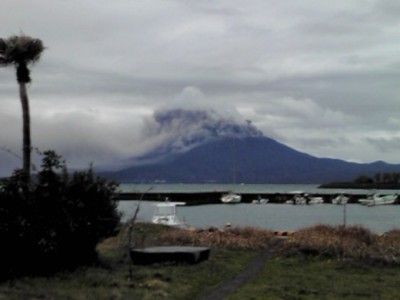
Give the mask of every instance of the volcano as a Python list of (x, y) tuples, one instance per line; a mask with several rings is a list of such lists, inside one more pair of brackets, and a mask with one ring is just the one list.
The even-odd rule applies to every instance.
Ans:
[(155, 125), (152, 132), (161, 133), (167, 137), (157, 147), (140, 156), (131, 158), (125, 162), (126, 166), (117, 171), (101, 173), (103, 176), (127, 183), (152, 183), (156, 182), (175, 183), (272, 183), (280, 184), (289, 183), (309, 184), (314, 183), (325, 183), (335, 181), (349, 181), (360, 175), (370, 175), (380, 172), (400, 172), (400, 165), (388, 164), (382, 161), (365, 164), (357, 163), (336, 159), (316, 157), (296, 150), (265, 136), (248, 121), (222, 117), (217, 114), (204, 111), (187, 111), (181, 109), (155, 114)]

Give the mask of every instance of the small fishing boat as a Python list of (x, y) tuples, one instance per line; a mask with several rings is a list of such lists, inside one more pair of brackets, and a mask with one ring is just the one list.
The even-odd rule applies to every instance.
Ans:
[(376, 193), (364, 199), (360, 199), (359, 202), (360, 203), (363, 205), (369, 206), (370, 207), (380, 205), (390, 205), (395, 203), (398, 197), (398, 195), (396, 194), (390, 194), (386, 195), (378, 193)]
[(230, 193), (224, 194), (221, 197), (221, 202), (226, 204), (230, 204), (239, 203), (241, 202), (241, 195), (233, 193), (234, 192), (228, 192)]
[(176, 214), (176, 206), (183, 205), (187, 204), (183, 202), (165, 202), (163, 203), (159, 203), (155, 205), (155, 210), (154, 214), (152, 218), (152, 223), (156, 224), (160, 224), (170, 226), (183, 226), (184, 222), (179, 219)]
[(308, 197), (308, 204), (323, 204), (324, 202), (324, 201), (323, 197)]
[(307, 204), (307, 198), (305, 196), (301, 195), (295, 195), (292, 200), (293, 202), (293, 204), (298, 205), (303, 205)]
[(252, 204), (267, 204), (269, 201), (269, 199), (265, 198), (263, 198), (260, 196), (257, 197), (259, 198), (252, 200)]
[(344, 194), (340, 194), (338, 195), (334, 198), (332, 200), (332, 204), (340, 205), (347, 204), (347, 203), (349, 199), (349, 197), (342, 195)]

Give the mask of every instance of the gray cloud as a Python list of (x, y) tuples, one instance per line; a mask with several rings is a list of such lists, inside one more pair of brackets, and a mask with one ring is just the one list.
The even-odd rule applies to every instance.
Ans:
[(400, 148), (400, 137), (394, 137), (392, 138), (366, 138), (366, 141), (374, 147), (379, 151), (385, 153), (396, 151)]
[[(42, 39), (47, 47), (41, 61), (32, 68), (33, 81), (29, 89), (31, 98), (34, 142), (39, 146), (59, 149), (74, 165), (86, 164), (91, 161), (109, 162), (145, 151), (144, 124), (156, 109), (180, 106), (185, 102), (188, 107), (200, 104), (241, 116), (242, 120), (249, 119), (266, 134), (301, 150), (317, 155), (362, 161), (383, 160), (399, 162), (397, 151), (390, 147), (383, 153), (367, 139), (392, 139), (399, 136), (400, 116), (400, 65), (398, 29), (399, 1), (384, 0), (319, 2), (311, 1), (251, 1), (245, 5), (239, 1), (117, 1), (53, 1), (3, 0), (0, 5), (1, 37), (22, 32)], [(20, 138), (20, 111), (14, 69), (0, 69), (0, 144), (19, 152)], [(1, 153), (0, 160), (3, 171), (17, 163), (8, 153)]]

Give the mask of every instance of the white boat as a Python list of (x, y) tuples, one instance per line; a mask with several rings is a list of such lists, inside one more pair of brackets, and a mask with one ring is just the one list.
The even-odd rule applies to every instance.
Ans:
[(181, 205), (185, 205), (185, 203), (183, 202), (166, 202), (164, 203), (159, 203), (155, 205), (155, 210), (154, 214), (152, 218), (152, 223), (156, 224), (160, 224), (170, 226), (183, 226), (184, 222), (179, 219), (176, 214), (176, 206)]
[(324, 202), (324, 201), (323, 197), (308, 197), (308, 204), (323, 204)]
[(241, 195), (233, 193), (234, 192), (230, 192), (226, 194), (223, 194), (221, 197), (221, 202), (227, 204), (240, 203), (242, 198)]
[(332, 199), (332, 204), (340, 205), (347, 204), (347, 203), (349, 199), (349, 197), (345, 196), (342, 194), (339, 195)]
[(267, 204), (269, 201), (269, 199), (265, 198), (261, 198), (261, 196), (260, 196), (256, 199), (252, 200), (252, 204)]
[(363, 205), (369, 206), (369, 207), (373, 206), (382, 205), (388, 205), (393, 204), (396, 202), (398, 195), (396, 194), (392, 194), (386, 195), (378, 193), (377, 193), (364, 199), (360, 199), (359, 202), (360, 203)]
[(292, 200), (293, 202), (293, 204), (298, 205), (303, 205), (307, 204), (307, 198), (305, 196), (299, 195), (295, 195)]

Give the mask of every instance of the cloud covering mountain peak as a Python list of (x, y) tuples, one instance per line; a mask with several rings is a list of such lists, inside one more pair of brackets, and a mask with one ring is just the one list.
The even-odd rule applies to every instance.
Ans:
[(232, 138), (260, 137), (264, 134), (254, 126), (250, 121), (242, 119), (239, 115), (234, 115), (227, 112), (220, 112), (212, 109), (200, 108), (191, 109), (187, 108), (174, 108), (170, 109), (164, 109), (155, 111), (152, 117), (148, 118), (145, 122), (145, 126), (142, 134), (147, 143), (151, 145), (153, 149), (140, 157), (145, 159), (171, 154), (184, 152), (191, 149), (196, 146), (220, 138)]

